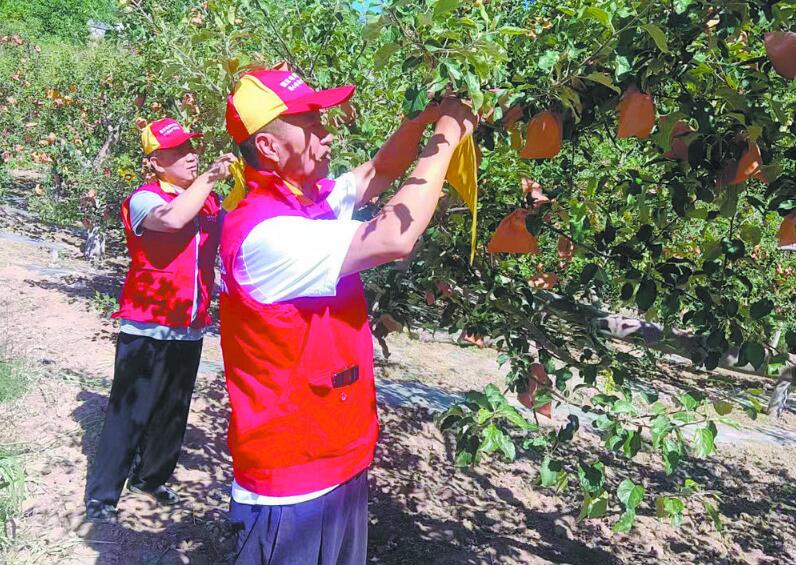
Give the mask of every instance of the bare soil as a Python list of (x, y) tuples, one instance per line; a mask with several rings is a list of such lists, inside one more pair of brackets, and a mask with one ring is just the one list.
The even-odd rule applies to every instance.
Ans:
[[(796, 447), (774, 441), (738, 441), (722, 445), (716, 457), (689, 463), (689, 473), (700, 483), (721, 492), (725, 534), (715, 532), (697, 509), (691, 512), (679, 530), (657, 519), (649, 501), (642, 505), (637, 527), (629, 535), (612, 533), (610, 519), (577, 522), (577, 493), (558, 496), (536, 485), (538, 461), (527, 457), (510, 464), (498, 461), (469, 471), (455, 470), (450, 461), (451, 446), (432, 424), (433, 412), (458, 393), (501, 379), (493, 351), (459, 347), (454, 344), (395, 336), (389, 340), (392, 356), (377, 362), (382, 434), (371, 476), (369, 558), (372, 563), (402, 564), (559, 563), (796, 563)], [(85, 522), (82, 515), (86, 471), (95, 449), (112, 376), (116, 327), (93, 308), (95, 291), (116, 295), (124, 261), (96, 269), (81, 259), (77, 234), (38, 226), (7, 209), (0, 216), (0, 339), (30, 363), (32, 385), (26, 396), (0, 413), (0, 443), (19, 451), (25, 464), (27, 494), (11, 551), (0, 555), (8, 563), (82, 563), (117, 564), (228, 563), (232, 555), (226, 516), (231, 476), (226, 442), (227, 406), (217, 334), (207, 337), (182, 456), (173, 483), (186, 500), (178, 509), (159, 509), (147, 499), (127, 492), (120, 501), (120, 524), (97, 526)], [(674, 488), (678, 478), (664, 475), (658, 462), (642, 454), (634, 464), (611, 459), (611, 484), (628, 477), (652, 490)], [(661, 377), (669, 388), (698, 387), (718, 396), (739, 389), (737, 380), (673, 368)], [(590, 460), (603, 452), (596, 435), (585, 430), (572, 448), (573, 454)], [(780, 422), (743, 423), (759, 429), (794, 434), (796, 419), (792, 413)]]

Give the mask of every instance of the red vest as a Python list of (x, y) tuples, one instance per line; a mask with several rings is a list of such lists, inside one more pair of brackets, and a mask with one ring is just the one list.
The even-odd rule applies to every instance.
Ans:
[[(129, 206), (132, 195), (144, 191), (153, 192), (168, 202), (179, 196), (176, 192), (164, 190), (158, 181), (138, 187), (122, 204), (121, 215), (131, 262), (121, 294), (118, 309), (112, 316), (139, 322), (155, 323), (176, 328), (203, 328), (211, 322), (208, 310), (215, 277), (214, 266), (219, 237), (219, 197), (213, 193), (209, 195), (195, 221), (190, 223), (180, 230), (172, 233), (144, 230), (140, 236), (134, 234), (131, 223)], [(191, 315), (196, 294), (195, 286), (198, 281), (199, 299), (195, 319), (191, 322)], [(196, 236), (196, 220), (198, 224), (200, 236), (197, 251)], [(198, 262), (199, 276), (195, 276)]]
[(276, 175), (247, 167), (245, 173), (249, 192), (236, 209), (226, 215), (221, 238), (222, 289), (220, 301), (221, 342), (231, 409), (229, 443), (236, 482), (248, 490), (265, 496), (286, 496), (308, 494), (346, 481), (371, 464), (378, 434), (373, 366), (373, 349), (365, 298), (358, 273), (340, 278), (334, 296), (301, 298), (265, 305), (256, 302), (233, 278), (234, 262), (244, 239), (257, 224), (269, 218), (289, 215), (317, 219), (335, 218), (325, 199), (334, 183), (322, 180), (323, 192), (313, 201), (300, 202)]

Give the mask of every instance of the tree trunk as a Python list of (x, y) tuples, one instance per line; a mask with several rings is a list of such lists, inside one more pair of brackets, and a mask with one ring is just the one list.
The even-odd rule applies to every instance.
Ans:
[(98, 226), (93, 226), (87, 233), (83, 252), (84, 258), (85, 258), (93, 262), (99, 262), (103, 260), (105, 255), (105, 235)]

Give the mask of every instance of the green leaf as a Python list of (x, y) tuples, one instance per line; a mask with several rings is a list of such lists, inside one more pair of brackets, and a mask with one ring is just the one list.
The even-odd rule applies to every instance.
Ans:
[(600, 462), (591, 464), (580, 462), (578, 466), (578, 475), (581, 488), (584, 492), (589, 494), (594, 495), (603, 489), (605, 477), (604, 464)]
[(415, 117), (423, 111), (428, 103), (428, 95), (425, 89), (417, 87), (408, 87), (405, 93), (402, 108), (404, 114), (410, 119)]
[(504, 433), (494, 424), (491, 424), (485, 428), (482, 433), (483, 440), (478, 449), (480, 451), (487, 453), (492, 453), (500, 449), (503, 442)]
[(386, 23), (384, 16), (380, 16), (372, 19), (363, 27), (362, 36), (365, 41), (372, 41), (378, 38)]
[(713, 402), (714, 409), (718, 415), (723, 416), (730, 413), (733, 409), (733, 405), (728, 402), (722, 400), (718, 400)]
[(583, 286), (587, 284), (593, 279), (599, 268), (597, 264), (589, 263), (583, 269), (580, 276), (580, 282)]
[(665, 471), (667, 474), (671, 474), (677, 469), (682, 458), (682, 445), (679, 439), (666, 439), (661, 452)]
[(470, 407), (474, 409), (473, 407), (478, 407), (483, 408), (487, 410), (492, 410), (493, 407), (491, 405), (485, 394), (479, 391), (472, 390), (465, 393), (465, 399), (467, 404), (471, 405)]
[(754, 303), (750, 307), (750, 315), (753, 320), (758, 320), (766, 316), (772, 312), (775, 305), (773, 301), (769, 299), (763, 299)]
[(625, 533), (630, 531), (635, 521), (636, 515), (635, 510), (628, 509), (624, 511), (619, 520), (615, 523), (613, 527), (613, 531), (619, 533)]
[(457, 454), (453, 465), (460, 467), (465, 467), (470, 466), (473, 462), (473, 457), (472, 453), (466, 451), (462, 451)]
[(373, 65), (375, 70), (380, 70), (384, 68), (389, 61), (389, 59), (402, 47), (397, 43), (390, 42), (385, 44), (374, 53)]
[(492, 411), (482, 408), (480, 408), (476, 415), (476, 421), (479, 425), (483, 424), (492, 417), (493, 413)]
[(628, 73), (632, 70), (632, 65), (629, 59), (625, 56), (621, 55), (617, 55), (615, 61), (615, 76), (616, 80), (621, 81), (624, 75)]
[(710, 423), (706, 426), (696, 431), (693, 440), (693, 446), (695, 457), (705, 457), (709, 455), (713, 452), (715, 446), (714, 442), (717, 431), (715, 425), (715, 424)]
[(452, 427), (460, 421), (464, 416), (464, 411), (460, 405), (454, 405), (447, 409), (447, 410), (437, 417), (437, 424), (440, 428), (442, 432)]
[(629, 510), (635, 510), (643, 499), (645, 492), (644, 486), (636, 485), (632, 480), (626, 479), (619, 484), (617, 492), (617, 496), (622, 503)]
[(671, 429), (671, 426), (669, 418), (662, 414), (656, 417), (652, 422), (651, 427), (651, 433), (653, 445), (655, 448), (659, 447), (662, 439), (668, 434)]
[(591, 6), (584, 9), (583, 13), (583, 17), (597, 20), (610, 30), (613, 31), (613, 26), (611, 22), (611, 16), (605, 10), (592, 6)]
[(740, 235), (743, 240), (748, 244), (753, 246), (759, 244), (762, 238), (762, 231), (758, 226), (750, 224), (744, 224), (740, 230)]
[(695, 410), (703, 400), (704, 396), (696, 391), (686, 393), (680, 396), (678, 400), (686, 409), (691, 410)]
[(550, 73), (558, 61), (560, 56), (559, 52), (555, 50), (548, 50), (537, 60), (537, 65), (542, 71)]
[(629, 430), (623, 444), (623, 454), (629, 459), (633, 459), (637, 455), (641, 448), (641, 434), (637, 431), (633, 430)]
[(547, 455), (544, 459), (540, 469), (540, 482), (543, 487), (552, 487), (558, 484), (561, 474), (565, 473), (560, 462), (552, 459)]
[(652, 38), (659, 50), (664, 53), (669, 53), (669, 50), (665, 33), (657, 25), (649, 23), (651, 24), (644, 24), (643, 28)]
[(588, 75), (585, 78), (591, 81), (596, 82), (605, 86), (613, 90), (619, 94), (621, 94), (621, 89), (615, 85), (611, 77), (604, 73), (597, 72), (593, 72)]
[(694, 2), (696, 0), (674, 0), (674, 4), (673, 4), (675, 11), (678, 15), (685, 13), (688, 9)]
[(656, 500), (656, 515), (660, 518), (671, 518), (672, 523), (675, 527), (679, 527), (682, 522), (685, 505), (680, 498), (667, 496), (659, 496)]
[(492, 408), (496, 409), (501, 406), (507, 403), (507, 402), (503, 394), (501, 393), (499, 388), (495, 384), (491, 383), (484, 388), (485, 395), (489, 402)]
[(723, 526), (720, 514), (715, 506), (706, 500), (703, 500), (703, 505), (706, 511), (710, 517), (717, 531), (722, 532), (723, 530)]
[(583, 502), (578, 520), (581, 520), (587, 517), (590, 518), (598, 518), (602, 517), (607, 513), (608, 503), (608, 497), (607, 492), (603, 491), (595, 496), (586, 495)]
[(636, 296), (636, 303), (638, 307), (642, 312), (650, 309), (655, 303), (657, 296), (657, 287), (655, 281), (651, 279), (644, 279), (640, 284)]
[(637, 411), (631, 402), (627, 400), (619, 400), (613, 405), (612, 409), (614, 413), (621, 414), (625, 413), (627, 414), (636, 415)]
[(498, 31), (502, 34), (509, 36), (525, 35), (529, 35), (529, 30), (520, 27), (512, 26), (502, 26)]
[(504, 418), (519, 428), (528, 431), (533, 431), (538, 429), (538, 426), (534, 423), (528, 420), (515, 408), (507, 403), (499, 407), (499, 408), (495, 413), (495, 415)]
[(516, 456), (516, 448), (514, 443), (510, 437), (506, 434), (502, 434), (500, 441), (500, 449), (503, 454), (509, 461), (513, 461)]
[(756, 369), (761, 368), (765, 361), (766, 354), (763, 345), (759, 343), (747, 341), (743, 343), (739, 351), (739, 362), (744, 360), (751, 364)]
[(452, 11), (456, 10), (459, 5), (459, 0), (438, 0), (434, 7), (433, 14), (433, 18), (436, 20), (447, 14)]

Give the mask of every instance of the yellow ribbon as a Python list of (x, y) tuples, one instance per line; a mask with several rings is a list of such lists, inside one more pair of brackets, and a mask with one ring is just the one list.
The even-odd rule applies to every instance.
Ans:
[(474, 260), (476, 241), (477, 209), (478, 190), (477, 183), (477, 156), (475, 144), (471, 135), (467, 135), (460, 143), (455, 150), (450, 162), (446, 177), (447, 182), (455, 189), (473, 215), (471, 234), (471, 241), (470, 264)]
[(232, 189), (222, 202), (222, 207), (228, 212), (234, 210), (241, 200), (245, 198), (247, 191), (244, 176), (244, 161), (240, 159), (231, 164), (229, 169), (234, 181), (234, 185)]

